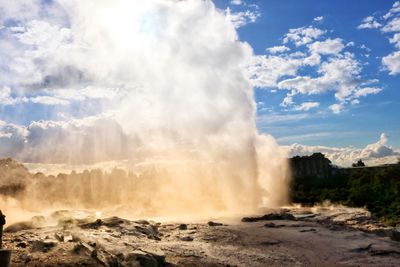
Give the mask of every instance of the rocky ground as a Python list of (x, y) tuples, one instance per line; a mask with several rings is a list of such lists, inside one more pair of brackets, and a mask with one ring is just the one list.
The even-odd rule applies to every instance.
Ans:
[(336, 208), (295, 208), (265, 211), (265, 215), (241, 218), (227, 218), (216, 221), (173, 223), (158, 223), (144, 220), (132, 221), (114, 217), (98, 219), (93, 215), (67, 211), (58, 211), (47, 217), (35, 217), (31, 221), (11, 225), (6, 230), (4, 241), (6, 247), (13, 250), (12, 259), (12, 266), (400, 266), (400, 242), (393, 240), (399, 238), (396, 231), (379, 223), (364, 209)]

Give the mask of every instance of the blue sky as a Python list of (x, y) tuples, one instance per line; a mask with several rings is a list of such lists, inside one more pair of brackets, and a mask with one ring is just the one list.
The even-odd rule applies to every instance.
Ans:
[[(281, 144), (301, 143), (306, 145), (347, 146), (353, 146), (362, 147), (375, 141), (383, 131), (390, 137), (390, 144), (396, 147), (400, 147), (400, 90), (400, 74), (389, 74), (382, 64), (382, 58), (397, 50), (393, 44), (389, 42), (394, 32), (383, 33), (380, 29), (359, 29), (358, 27), (366, 17), (373, 16), (378, 19), (386, 14), (392, 7), (395, 1), (359, 1), (348, 1), (344, 0), (330, 1), (307, 0), (303, 1), (290, 0), (284, 1), (241, 1), (243, 4), (235, 4), (230, 1), (224, 1), (216, 0), (216, 5), (224, 9), (228, 7), (234, 12), (242, 12), (246, 10), (258, 14), (254, 22), (249, 21), (238, 29), (240, 39), (249, 43), (257, 55), (265, 55), (267, 47), (282, 46), (285, 35), (292, 29), (303, 27), (311, 27), (327, 31), (324, 35), (315, 40), (322, 40), (340, 38), (345, 45), (353, 41), (353, 44), (344, 49), (354, 55), (354, 60), (358, 62), (362, 69), (359, 74), (362, 80), (378, 80), (371, 86), (382, 90), (378, 93), (358, 98), (359, 104), (346, 104), (340, 113), (335, 114), (328, 109), (330, 105), (337, 103), (334, 96), (334, 91), (326, 91), (316, 95), (299, 94), (295, 96), (296, 102), (318, 102), (319, 106), (306, 111), (296, 111), (291, 107), (284, 107), (280, 105), (288, 90), (274, 90), (274, 87), (258, 88), (255, 93), (257, 102), (261, 104), (258, 109), (258, 115), (264, 118), (265, 123), (259, 122), (259, 129), (275, 136)], [(301, 68), (302, 75), (316, 77), (315, 68)], [(304, 51), (308, 48), (286, 44), (291, 48), (291, 52)]]

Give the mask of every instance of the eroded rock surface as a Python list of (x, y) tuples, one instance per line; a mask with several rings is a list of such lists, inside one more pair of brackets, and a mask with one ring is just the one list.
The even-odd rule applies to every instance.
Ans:
[(80, 212), (71, 212), (65, 211), (54, 213), (49, 217), (44, 217), (40, 220), (42, 224), (30, 222), (29, 227), (9, 226), (10, 231), (5, 234), (4, 242), (7, 247), (13, 249), (12, 266), (400, 266), (400, 242), (393, 241), (390, 236), (381, 233), (391, 233), (392, 229), (377, 222), (363, 209), (334, 208), (305, 209), (294, 208), (267, 212), (261, 216), (254, 216), (248, 218), (263, 218), (241, 223), (240, 218), (218, 219), (218, 223), (212, 221), (196, 222), (160, 223), (144, 220), (127, 220), (119, 217), (97, 218), (89, 212), (86, 217)]

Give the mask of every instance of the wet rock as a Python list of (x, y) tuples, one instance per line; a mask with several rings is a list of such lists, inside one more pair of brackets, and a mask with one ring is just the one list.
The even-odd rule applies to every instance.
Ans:
[(32, 244), (31, 251), (34, 252), (43, 252), (43, 253), (47, 252), (51, 249), (57, 245), (56, 242), (55, 242), (51, 240), (43, 240), (45, 241), (40, 240), (36, 240), (32, 242)]
[(258, 217), (246, 217), (242, 218), (241, 222), (254, 222), (268, 220), (296, 220), (295, 216), (291, 214), (283, 212), (279, 212), (281, 213), (271, 213)]
[(222, 223), (212, 222), (214, 221), (209, 221), (208, 224), (209, 226), (214, 227), (219, 226), (223, 226), (223, 224)]
[(180, 224), (178, 228), (180, 229), (178, 230), (187, 230), (187, 224)]

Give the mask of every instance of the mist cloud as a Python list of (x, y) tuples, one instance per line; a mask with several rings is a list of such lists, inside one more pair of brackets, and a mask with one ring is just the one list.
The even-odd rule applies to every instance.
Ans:
[[(211, 1), (183, 1), (163, 0), (141, 1), (118, 0), (114, 1), (58, 0), (44, 7), (43, 3), (33, 2), (38, 10), (37, 15), (19, 17), (14, 13), (16, 24), (1, 31), (9, 37), (6, 45), (9, 53), (0, 65), (9, 68), (9, 77), (0, 76), (0, 84), (15, 91), (35, 92), (64, 101), (73, 101), (65, 96), (80, 96), (83, 91), (85, 98), (98, 95), (102, 88), (114, 88), (118, 95), (107, 99), (106, 105), (96, 105), (96, 114), (60, 121), (36, 121), (27, 126), (4, 124), (2, 142), (16, 142), (15, 149), (10, 151), (0, 148), (0, 155), (11, 155), (24, 162), (86, 164), (109, 160), (135, 162), (129, 168), (155, 169), (159, 175), (157, 182), (147, 193), (157, 195), (160, 202), (152, 209), (160, 211), (173, 207), (180, 212), (191, 210), (200, 199), (204, 209), (229, 211), (254, 210), (263, 205), (280, 205), (286, 201), (288, 180), (285, 156), (272, 137), (259, 135), (254, 122), (255, 106), (252, 86), (247, 77), (246, 67), (253, 55), (250, 45), (239, 41), (235, 25), (225, 12), (217, 9)], [(220, 198), (203, 198), (210, 187)], [(85, 109), (84, 101), (74, 109)], [(56, 19), (61, 13), (65, 20)]]

